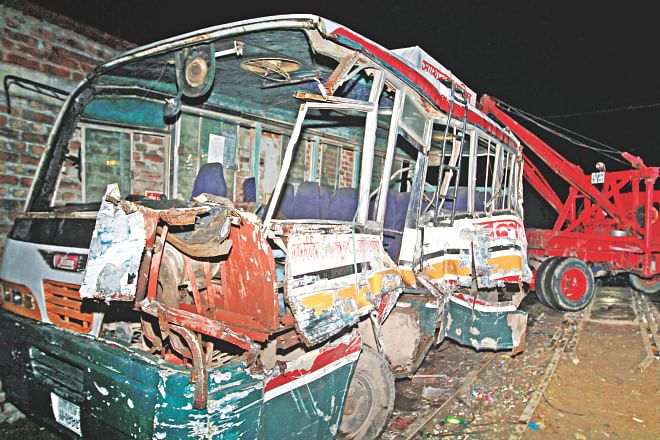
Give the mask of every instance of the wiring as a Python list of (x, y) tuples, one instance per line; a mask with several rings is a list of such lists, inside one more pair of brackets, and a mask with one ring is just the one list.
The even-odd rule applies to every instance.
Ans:
[(631, 105), (623, 107), (619, 107), (579, 112), (563, 114), (548, 115), (542, 116), (546, 119), (557, 119), (573, 117), (578, 116), (585, 116), (597, 114), (601, 114), (617, 112), (624, 111), (630, 111), (646, 109), (660, 107), (660, 103), (651, 103), (653, 104), (635, 105)]
[[(497, 103), (513, 114), (534, 124), (540, 128), (551, 133), (576, 145), (597, 152), (610, 159), (627, 165), (628, 163), (621, 158), (621, 151), (616, 148), (578, 133), (547, 120), (541, 117), (529, 113), (493, 98)], [(589, 144), (584, 142), (588, 142), (600, 146), (600, 148)]]

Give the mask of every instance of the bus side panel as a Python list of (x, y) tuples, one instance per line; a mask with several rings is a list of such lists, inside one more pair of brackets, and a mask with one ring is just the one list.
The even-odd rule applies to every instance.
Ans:
[(266, 440), (300, 439), (332, 439), (336, 436), (348, 389), (362, 346), (362, 339), (359, 333), (355, 331), (319, 349), (307, 353), (288, 363), (285, 371), (266, 382), (264, 397), (264, 415), (262, 432)]
[(258, 439), (261, 417), (264, 376), (251, 376), (243, 362), (229, 364), (210, 370), (208, 381), (209, 385), (207, 407), (203, 410), (197, 410), (192, 407), (194, 390), (194, 384), (190, 383), (190, 375), (177, 373), (171, 374), (163, 370), (160, 376), (157, 388), (153, 390), (157, 394), (156, 415), (154, 430), (154, 439), (199, 439), (218, 438), (230, 440), (239, 439)]
[(351, 363), (340, 368), (318, 380), (312, 382), (308, 385), (299, 387), (264, 403), (264, 438), (269, 440), (300, 439), (334, 439), (336, 435), (343, 409), (345, 396), (355, 367), (355, 363)]

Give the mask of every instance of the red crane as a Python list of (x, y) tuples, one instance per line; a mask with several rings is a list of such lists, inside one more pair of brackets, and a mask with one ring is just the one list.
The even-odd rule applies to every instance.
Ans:
[(607, 172), (603, 163), (598, 163), (596, 172), (586, 174), (581, 167), (571, 162), (513, 118), (514, 109), (501, 101), (486, 95), (480, 101), (481, 109), (507, 127), (552, 170), (569, 185), (568, 195), (564, 201), (535, 165), (525, 156), (524, 178), (546, 199), (559, 216), (551, 229), (526, 228), (530, 266), (536, 271), (532, 286), (540, 300), (548, 306), (565, 310), (579, 310), (588, 304), (594, 293), (594, 270), (603, 275), (626, 273), (633, 288), (648, 293), (660, 293), (660, 220), (660, 191), (654, 188), (660, 173), (660, 167), (646, 166), (642, 159), (625, 152), (619, 153), (631, 168), (620, 171)]

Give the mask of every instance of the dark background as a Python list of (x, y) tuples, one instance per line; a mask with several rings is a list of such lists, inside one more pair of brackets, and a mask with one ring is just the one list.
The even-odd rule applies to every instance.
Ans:
[[(420, 46), (453, 72), (480, 95), (486, 93), (524, 110), (610, 146), (641, 156), (648, 165), (660, 166), (660, 133), (657, 128), (660, 117), (660, 70), (657, 59), (660, 42), (660, 25), (651, 2), (624, 1), (606, 5), (599, 1), (556, 1), (438, 0), (431, 2), (382, 0), (378, 2), (309, 0), (290, 2), (145, 0), (141, 1), (117, 0), (111, 1), (89, 0), (33, 0), (39, 5), (138, 44), (144, 44), (197, 29), (238, 20), (285, 13), (313, 13), (336, 21), (388, 48)], [(624, 165), (542, 132), (536, 133), (587, 172), (593, 171), (595, 162), (600, 160), (606, 163), (608, 170), (621, 169)], [(566, 188), (553, 178), (562, 194)]]

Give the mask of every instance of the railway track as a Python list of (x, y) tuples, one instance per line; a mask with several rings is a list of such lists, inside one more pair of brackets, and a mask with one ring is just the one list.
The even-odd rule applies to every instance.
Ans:
[[(443, 356), (430, 357), (410, 383), (402, 383), (400, 388), (410, 387), (419, 393), (420, 387), (413, 387), (417, 378), (423, 385), (421, 393), (416, 395), (419, 401), (426, 387), (440, 383), (453, 382), (454, 386), (424, 407), (396, 411), (394, 422), (384, 435), (383, 439), (409, 440), (451, 438), (489, 438), (516, 440), (522, 439), (528, 429), (540, 429), (534, 424), (536, 408), (542, 400), (551, 405), (545, 393), (562, 356), (576, 365), (580, 363), (576, 350), (584, 326), (590, 322), (614, 325), (639, 325), (646, 356), (638, 365), (642, 370), (659, 358), (659, 320), (657, 308), (649, 298), (628, 288), (616, 287), (600, 287), (599, 293), (585, 310), (575, 313), (563, 313), (547, 309), (534, 301), (526, 308), (531, 317), (525, 352), (513, 359), (506, 353), (477, 353), (470, 357), (469, 349), (453, 345), (444, 348)], [(463, 363), (462, 357), (473, 359), (468, 370), (443, 374), (453, 362)], [(479, 396), (490, 395), (494, 397), (486, 404)]]

